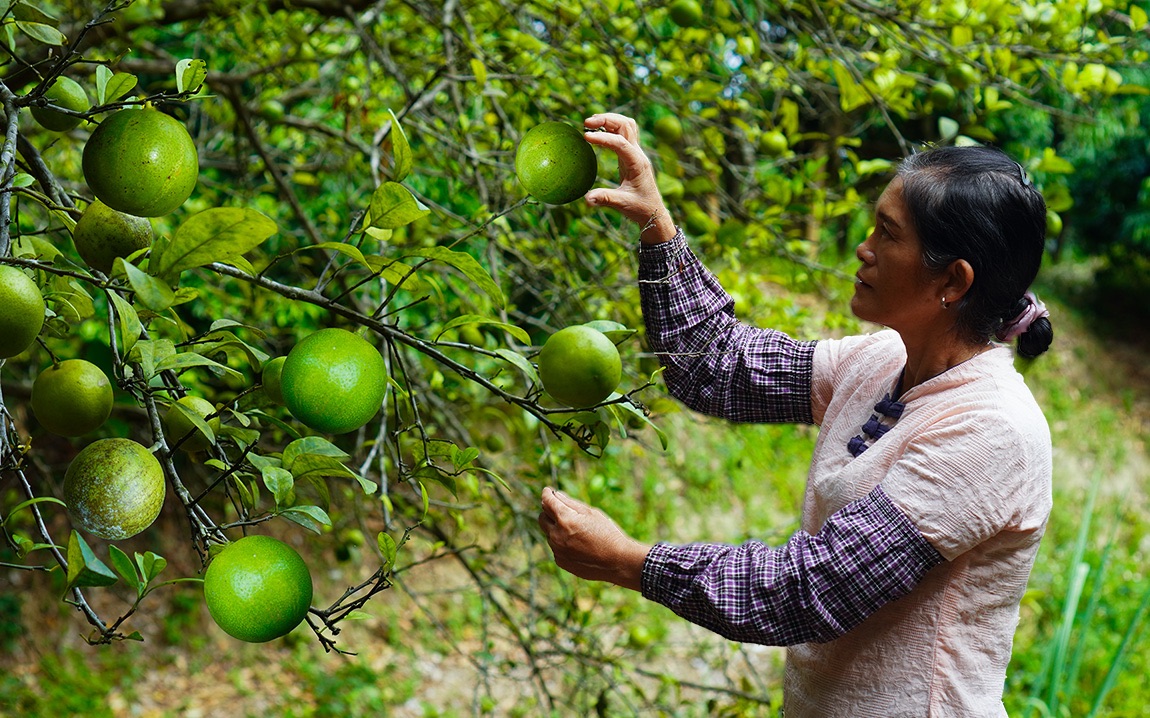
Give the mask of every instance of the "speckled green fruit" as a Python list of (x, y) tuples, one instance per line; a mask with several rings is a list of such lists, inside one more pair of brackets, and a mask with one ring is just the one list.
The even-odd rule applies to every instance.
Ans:
[(86, 447), (73, 459), (65, 474), (63, 497), (73, 522), (83, 531), (107, 540), (122, 540), (138, 534), (153, 523), (160, 513), (165, 495), (164, 475), (159, 462), (143, 445), (129, 439), (111, 438), (96, 441)]
[(359, 429), (378, 412), (386, 391), (387, 379), (385, 362), (376, 348), (359, 336), (343, 329), (330, 328), (317, 331), (301, 340), (288, 354), (281, 372), (281, 390), (285, 405), (293, 417), (316, 431), (333, 434), (341, 434)]
[[(61, 76), (56, 79), (51, 87), (44, 93), (44, 97), (53, 104), (75, 112), (87, 112), (91, 107), (88, 97), (80, 84), (68, 77)], [(32, 117), (45, 129), (58, 132), (65, 132), (75, 128), (84, 120), (46, 107), (33, 106), (31, 110)]]
[(179, 121), (155, 109), (125, 109), (116, 112), (105, 119), (92, 134), (84, 148), (82, 162), (84, 176), (91, 190), (100, 200), (113, 209), (138, 217), (150, 217), (166, 215), (178, 208), (189, 197), (197, 182), (199, 168), (196, 148), (188, 132)]
[[(164, 432), (168, 445), (173, 447), (186, 435), (191, 435), (179, 445), (181, 449), (190, 453), (207, 449), (211, 446), (211, 441), (192, 421), (182, 410), (173, 405), (168, 408), (163, 417)], [(216, 412), (216, 407), (210, 402), (199, 397), (188, 395), (177, 400), (175, 404), (192, 411), (202, 418), (206, 417)], [(219, 432), (220, 420), (218, 416), (206, 421), (213, 434)]]
[(621, 380), (621, 360), (617, 349), (610, 339), (598, 330), (586, 325), (573, 325), (560, 330), (549, 337), (538, 357), (539, 376), (547, 393), (561, 403), (574, 408), (584, 408), (600, 403), (613, 393)]
[(0, 265), (0, 359), (5, 359), (20, 354), (34, 342), (44, 323), (46, 307), (43, 297), (36, 283), (26, 274), (18, 268), (10, 265)]
[(69, 359), (47, 368), (38, 375), (32, 386), (31, 405), (35, 417), (46, 430), (57, 435), (73, 437), (89, 433), (104, 424), (111, 412), (114, 394), (110, 381), (101, 369), (94, 364), (80, 359)]
[(306, 563), (294, 549), (275, 538), (259, 535), (249, 535), (229, 544), (209, 564), (204, 580), (204, 597), (211, 616), (219, 627), (235, 639), (254, 643), (270, 641), (290, 633), (306, 616), (313, 594), (313, 583)]
[(568, 124), (560, 122), (544, 122), (534, 127), (525, 134), (517, 149), (515, 163), (517, 176), (528, 193), (537, 200), (549, 204), (566, 204), (582, 197), (592, 188), (597, 175), (597, 162), (593, 148), (586, 140), (581, 131)]
[(274, 403), (282, 405), (284, 402), (282, 390), (282, 372), (283, 366), (286, 360), (286, 356), (281, 356), (272, 359), (265, 363), (262, 370), (262, 380), (263, 390), (266, 396)]
[(73, 241), (80, 256), (89, 267), (104, 273), (110, 273), (116, 258), (126, 258), (136, 251), (150, 247), (153, 240), (153, 227), (148, 219), (127, 214), (113, 209), (97, 199), (88, 206), (77, 223), (73, 233)]

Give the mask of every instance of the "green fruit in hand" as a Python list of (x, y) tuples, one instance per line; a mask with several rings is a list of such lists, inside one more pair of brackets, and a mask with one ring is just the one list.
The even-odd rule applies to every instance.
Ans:
[(270, 641), (288, 634), (305, 619), (313, 594), (313, 582), (306, 563), (294, 549), (275, 538), (259, 535), (249, 535), (227, 545), (210, 563), (204, 577), (204, 597), (211, 616), (219, 627), (234, 638), (253, 643)]
[(127, 439), (111, 438), (96, 441), (86, 447), (73, 459), (65, 474), (63, 494), (70, 515), (79, 528), (95, 536), (109, 540), (121, 540), (136, 535), (152, 524), (159, 515), (165, 497), (165, 480), (159, 461), (141, 444)]
[(700, 25), (702, 21), (703, 15), (702, 7), (697, 0), (674, 0), (670, 6), (669, 11), (670, 16), (674, 23), (679, 26), (685, 28), (696, 27)]
[(602, 332), (585, 325), (573, 325), (560, 330), (549, 337), (538, 357), (539, 376), (547, 393), (560, 402), (574, 408), (582, 408), (596, 405), (609, 397), (615, 390), (621, 379), (621, 361), (617, 348)]
[(1046, 213), (1046, 237), (1058, 238), (1061, 234), (1063, 229), (1063, 221), (1061, 217), (1057, 212), (1048, 209)]
[(92, 134), (84, 148), (82, 162), (84, 176), (93, 193), (109, 207), (136, 217), (151, 217), (169, 214), (183, 204), (196, 185), (199, 168), (196, 148), (186, 128), (177, 120), (155, 109), (125, 109), (116, 112), (105, 119)]
[(281, 356), (272, 359), (265, 363), (262, 370), (262, 383), (265, 394), (274, 403), (282, 405), (284, 402), (282, 391), (282, 369), (287, 357)]
[(5, 359), (20, 354), (35, 341), (44, 323), (46, 307), (43, 297), (36, 283), (17, 267), (0, 264), (0, 359)]
[(789, 144), (787, 138), (781, 131), (775, 130), (770, 130), (761, 135), (759, 141), (759, 151), (767, 156), (776, 157), (783, 155), (789, 149)]
[(295, 418), (316, 431), (337, 434), (353, 431), (363, 426), (378, 412), (386, 392), (387, 379), (385, 362), (379, 352), (366, 340), (344, 329), (330, 328), (317, 331), (300, 341), (288, 354), (281, 372), (281, 390), (285, 405)]
[[(163, 426), (168, 446), (173, 447), (183, 439), (180, 448), (189, 453), (208, 449), (212, 444), (211, 439), (197, 426), (193, 422), (181, 408), (192, 411), (202, 419), (216, 413), (216, 407), (208, 401), (199, 397), (188, 395), (177, 400), (163, 415)], [(218, 434), (220, 423), (220, 417), (216, 416), (206, 421), (213, 434)], [(182, 438), (190, 434), (187, 438)]]
[[(52, 104), (76, 112), (86, 112), (92, 108), (83, 87), (73, 79), (60, 75), (43, 95)], [(63, 132), (72, 130), (82, 122), (82, 118), (73, 116), (47, 107), (32, 106), (31, 113), (34, 119), (44, 128), (52, 131)]]
[(153, 227), (147, 218), (134, 216), (112, 209), (97, 199), (88, 206), (75, 226), (73, 238), (77, 251), (88, 266), (106, 274), (112, 270), (116, 258), (126, 258), (136, 251), (150, 247), (153, 239)]
[(673, 144), (677, 143), (682, 139), (683, 133), (683, 128), (680, 119), (673, 115), (668, 115), (656, 120), (653, 126), (653, 132), (658, 139), (669, 144)]
[(525, 134), (517, 149), (515, 161), (516, 173), (523, 186), (532, 197), (547, 204), (565, 204), (584, 196), (591, 188), (595, 181), (597, 173), (597, 162), (593, 148), (578, 129), (563, 122), (544, 122), (534, 127)]
[(48, 368), (39, 374), (32, 385), (31, 404), (35, 417), (46, 430), (57, 435), (72, 437), (89, 433), (104, 424), (111, 412), (114, 394), (110, 381), (101, 369), (92, 363), (79, 359), (69, 359)]

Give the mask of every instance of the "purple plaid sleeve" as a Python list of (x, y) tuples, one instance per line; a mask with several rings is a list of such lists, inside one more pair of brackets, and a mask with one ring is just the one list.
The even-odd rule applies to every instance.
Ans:
[(865, 498), (851, 503), (832, 516), (816, 536), (799, 531), (783, 547), (771, 548), (756, 540), (739, 545), (697, 544), (676, 547), (660, 542), (649, 553), (642, 572), (642, 592), (645, 597), (665, 605), (684, 618), (735, 641), (777, 645), (830, 641), (844, 634), (882, 606), (909, 593), (931, 568), (945, 560), (878, 486)]
[(670, 393), (696, 411), (740, 422), (793, 422), (812, 423), (811, 383), (815, 342), (799, 342), (776, 330), (753, 327), (736, 321), (733, 301), (687, 246), (681, 229), (672, 241), (641, 248), (639, 255), (639, 278), (642, 308), (648, 343), (666, 369), (663, 375)]

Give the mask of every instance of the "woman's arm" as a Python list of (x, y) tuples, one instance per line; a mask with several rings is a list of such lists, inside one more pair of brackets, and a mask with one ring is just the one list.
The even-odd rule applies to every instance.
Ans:
[(641, 227), (640, 286), (648, 341), (666, 368), (665, 378), (671, 393), (695, 410), (738, 421), (813, 422), (810, 401), (814, 342), (798, 342), (779, 332), (755, 328), (735, 321), (732, 300), (687, 247), (684, 237), (673, 224), (657, 188), (652, 164), (640, 146), (638, 127), (633, 119), (610, 112), (585, 119), (586, 137), (589, 143), (610, 149), (618, 155), (621, 181), (616, 189), (593, 189), (585, 196), (590, 205), (614, 208)]
[(643, 592), (644, 597), (667, 606), (680, 616), (732, 640), (773, 645), (830, 641), (844, 634), (882, 606), (909, 593), (932, 568), (945, 560), (877, 486), (869, 495), (834, 514), (816, 535), (797, 531), (785, 545), (773, 548), (754, 540), (738, 546), (707, 544), (646, 546), (628, 537), (601, 511), (545, 488), (540, 522), (559, 566), (583, 578), (608, 581)]

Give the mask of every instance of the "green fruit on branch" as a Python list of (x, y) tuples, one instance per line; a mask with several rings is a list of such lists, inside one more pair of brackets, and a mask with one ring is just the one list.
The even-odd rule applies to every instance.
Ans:
[(6, 265), (0, 265), (0, 359), (5, 359), (22, 353), (35, 341), (44, 323), (46, 307), (43, 297), (36, 283), (17, 267)]
[(615, 390), (620, 382), (622, 365), (618, 350), (609, 338), (601, 332), (586, 325), (573, 325), (560, 330), (549, 337), (538, 357), (539, 376), (547, 393), (559, 402), (574, 408), (590, 407), (607, 399)]
[(101, 122), (84, 147), (82, 162), (84, 177), (95, 196), (113, 209), (138, 217), (151, 217), (169, 214), (182, 205), (190, 195), (198, 180), (199, 165), (196, 148), (186, 128), (174, 118), (155, 109), (125, 109), (116, 112)]
[[(82, 86), (73, 79), (59, 75), (43, 96), (53, 104), (71, 111), (83, 113), (91, 109), (91, 104)], [(84, 119), (47, 107), (33, 106), (30, 111), (34, 119), (45, 129), (58, 132), (67, 132), (78, 126)]]
[[(177, 400), (165, 413), (162, 419), (166, 441), (169, 447), (174, 447), (182, 440), (179, 445), (181, 449), (189, 453), (206, 450), (212, 445), (212, 441), (187, 415), (184, 410), (190, 410), (201, 418), (205, 418), (215, 413), (217, 408), (210, 402), (200, 397), (188, 395)], [(215, 435), (219, 432), (220, 417), (216, 416), (205, 422)]]
[(97, 199), (88, 206), (77, 223), (73, 232), (73, 240), (78, 253), (88, 266), (106, 274), (112, 270), (116, 258), (125, 258), (137, 251), (150, 247), (153, 240), (153, 227), (148, 219), (127, 214), (113, 209)]
[(288, 634), (305, 619), (313, 594), (313, 582), (306, 563), (293, 548), (275, 538), (259, 535), (249, 535), (227, 545), (210, 563), (204, 577), (204, 597), (211, 616), (218, 626), (232, 637), (248, 642), (267, 642)]
[(111, 438), (96, 441), (86, 447), (73, 459), (65, 474), (63, 497), (73, 522), (83, 531), (107, 540), (121, 540), (136, 535), (152, 524), (159, 515), (165, 496), (165, 479), (160, 463), (143, 445), (129, 439)]
[(94, 364), (80, 359), (68, 359), (46, 369), (39, 374), (32, 385), (31, 404), (35, 417), (46, 430), (57, 435), (73, 437), (88, 433), (102, 426), (109, 416), (113, 405), (114, 394), (111, 382), (101, 369)]
[(387, 378), (385, 362), (376, 348), (359, 336), (343, 329), (330, 328), (317, 331), (300, 341), (288, 354), (281, 371), (280, 383), (284, 404), (295, 418), (316, 431), (333, 434), (341, 434), (359, 429), (379, 411), (386, 392)]

